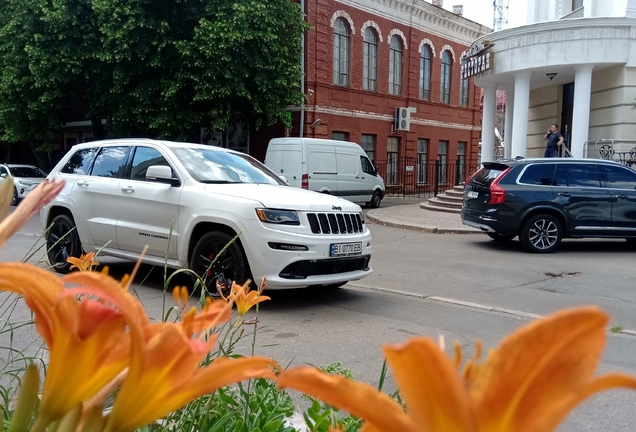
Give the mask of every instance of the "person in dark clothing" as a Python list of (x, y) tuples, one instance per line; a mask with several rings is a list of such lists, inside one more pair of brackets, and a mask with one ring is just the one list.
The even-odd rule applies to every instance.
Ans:
[(547, 144), (545, 152), (544, 157), (556, 157), (564, 140), (563, 136), (558, 132), (559, 128), (557, 124), (552, 124), (544, 137), (544, 140), (547, 140)]

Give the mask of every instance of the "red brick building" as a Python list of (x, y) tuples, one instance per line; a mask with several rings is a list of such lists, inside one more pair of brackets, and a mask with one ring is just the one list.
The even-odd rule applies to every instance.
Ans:
[[(343, 139), (360, 143), (380, 167), (393, 159), (403, 166), (387, 166), (384, 174), (388, 184), (395, 183), (398, 171), (409, 170), (416, 176), (425, 177), (417, 165), (438, 160), (454, 164), (459, 158), (468, 168), (476, 165), (478, 160), (481, 116), (480, 94), (472, 79), (460, 80), (460, 57), (473, 41), (491, 30), (461, 16), (461, 6), (454, 13), (422, 0), (304, 0), (307, 19), (312, 28), (305, 37), (305, 92), (307, 97), (302, 116), (299, 108), (294, 108), (291, 137), (301, 134), (300, 118), (304, 117), (302, 134), (307, 137)], [(395, 111), (398, 107), (411, 108), (409, 132), (394, 130)], [(265, 137), (257, 133), (252, 143), (251, 153), (260, 158), (261, 139)], [(414, 159), (416, 167), (409, 161), (404, 162), (404, 157)]]

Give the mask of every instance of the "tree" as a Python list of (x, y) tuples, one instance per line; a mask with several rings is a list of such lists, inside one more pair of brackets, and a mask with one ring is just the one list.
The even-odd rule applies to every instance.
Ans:
[(60, 0), (0, 0), (0, 132), (4, 140), (43, 143), (68, 120), (92, 120), (95, 136), (103, 135), (102, 118), (109, 136), (140, 136), (184, 140), (201, 126), (224, 130), (229, 123), (240, 120), (256, 125), (287, 121), (286, 106), (300, 104), (303, 96), (300, 92), (300, 37), (307, 28), (298, 4), (288, 0)]

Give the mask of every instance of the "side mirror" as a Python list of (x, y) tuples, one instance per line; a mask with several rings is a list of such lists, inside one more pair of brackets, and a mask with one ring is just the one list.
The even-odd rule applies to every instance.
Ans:
[(172, 178), (172, 170), (169, 166), (161, 165), (154, 165), (147, 168), (146, 174), (146, 179), (152, 181), (169, 184), (175, 186), (180, 183), (178, 178)]
[(4, 178), (8, 175), (5, 173), (1, 173), (0, 176), (2, 178)]

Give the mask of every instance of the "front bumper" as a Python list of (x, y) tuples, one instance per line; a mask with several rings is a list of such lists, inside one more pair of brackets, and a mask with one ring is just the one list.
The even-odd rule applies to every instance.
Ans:
[[(268, 289), (291, 289), (319, 285), (332, 285), (360, 279), (373, 273), (369, 263), (372, 255), (371, 234), (368, 229), (356, 234), (317, 234), (295, 233), (254, 221), (257, 226), (249, 226), (243, 234), (245, 248), (252, 274), (257, 284), (266, 276)], [(331, 243), (357, 243), (361, 244), (360, 254), (340, 257), (330, 257)], [(270, 243), (305, 246), (308, 250), (283, 250), (271, 248)]]

